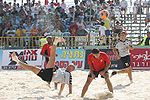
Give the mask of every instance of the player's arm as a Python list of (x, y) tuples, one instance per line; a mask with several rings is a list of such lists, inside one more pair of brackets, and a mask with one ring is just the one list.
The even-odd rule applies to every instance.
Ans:
[(88, 56), (88, 64), (90, 71), (91, 74), (94, 79), (95, 75), (93, 73), (94, 69), (93, 68), (93, 64), (90, 56)]
[(49, 58), (49, 56), (45, 54), (40, 54), (43, 56)]
[(105, 53), (104, 60), (105, 58), (104, 64), (105, 62), (105, 67), (103, 71), (100, 72), (101, 75), (104, 76), (105, 72), (108, 71), (109, 68), (111, 63), (109, 56), (106, 54)]
[(88, 57), (88, 65), (91, 73), (93, 73), (94, 68), (93, 70), (93, 64), (91, 59), (91, 55), (89, 56)]
[(114, 54), (118, 57), (119, 60), (120, 58), (119, 52), (117, 48), (113, 47), (112, 50)]
[(69, 86), (69, 93), (65, 96), (69, 96), (67, 95), (72, 94), (72, 84), (67, 85)]
[(129, 41), (129, 45), (126, 47), (128, 51), (129, 50), (133, 50), (133, 47), (131, 41)]
[(131, 45), (130, 45), (126, 48), (129, 50), (133, 50), (133, 46)]
[(107, 67), (104, 68), (104, 72), (108, 71), (109, 68), (111, 63), (108, 63), (106, 60), (105, 62), (105, 66)]
[(60, 91), (59, 91), (58, 95), (62, 95), (61, 94), (65, 86), (65, 84), (63, 82), (60, 87)]
[(132, 45), (128, 45), (130, 46), (127, 46), (127, 50), (133, 50), (133, 46)]
[(42, 48), (41, 53), (40, 51), (40, 55), (41, 55), (45, 57), (49, 58), (49, 56), (45, 54), (46, 49), (45, 48), (45, 44)]

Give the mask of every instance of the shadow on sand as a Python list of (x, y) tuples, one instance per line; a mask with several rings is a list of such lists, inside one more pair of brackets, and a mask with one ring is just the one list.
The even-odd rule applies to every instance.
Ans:
[(112, 93), (110, 92), (102, 92), (97, 94), (96, 93), (96, 98), (99, 98), (96, 100), (105, 100), (109, 98), (113, 98), (114, 97)]
[(114, 91), (115, 90), (123, 89), (131, 85), (133, 83), (131, 83), (124, 85), (120, 84), (114, 87)]

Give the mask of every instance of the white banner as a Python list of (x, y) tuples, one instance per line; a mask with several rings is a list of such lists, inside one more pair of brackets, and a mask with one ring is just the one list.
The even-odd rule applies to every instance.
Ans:
[(2, 57), (3, 55), (2, 59), (3, 57), (2, 62), (2, 66), (1, 64), (3, 70), (4, 69), (20, 69), (20, 68), (17, 64), (16, 66), (16, 62), (12, 61), (11, 58), (10, 54), (13, 52), (16, 52), (16, 54), (19, 58), (21, 60), (24, 62), (32, 65), (41, 66), (42, 56), (40, 54), (41, 49), (22, 49), (24, 50), (20, 49), (22, 50), (3, 50), (3, 54)]
[(57, 49), (56, 66), (57, 65), (61, 68), (65, 68), (71, 63), (73, 63), (76, 67), (76, 69), (84, 69), (85, 61), (85, 50), (83, 49)]
[[(17, 63), (11, 60), (11, 56), (10, 56), (12, 52), (16, 52), (16, 54), (19, 58), (21, 60), (26, 63), (30, 64), (31, 65), (35, 65), (43, 68), (43, 64), (45, 60), (46, 59), (42, 59), (42, 55), (40, 55), (41, 49), (22, 49), (18, 50), (3, 50), (2, 57), (3, 58), (2, 61), (1, 68), (5, 70), (15, 70), (22, 69), (22, 67), (16, 64)], [(76, 65), (76, 69), (84, 69), (85, 57), (85, 50), (83, 49), (57, 49), (56, 53), (57, 54), (56, 59), (56, 60), (55, 64), (61, 68), (66, 68), (70, 63), (74, 63), (72, 64)]]

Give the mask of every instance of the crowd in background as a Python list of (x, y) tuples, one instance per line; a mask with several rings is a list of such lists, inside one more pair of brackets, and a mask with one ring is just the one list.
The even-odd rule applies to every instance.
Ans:
[[(115, 16), (116, 12), (116, 9), (119, 9), (119, 16), (121, 17), (127, 13), (128, 8), (129, 4), (126, 0), (106, 0), (108, 1), (102, 0), (84, 0), (80, 1), (78, 0), (74, 0), (75, 5), (73, 6), (67, 7), (65, 1), (66, 0), (62, 0), (61, 2), (53, 1), (53, 0), (45, 5), (41, 5), (40, 1), (36, 3), (29, 2), (24, 4), (20, 5), (17, 3), (6, 2), (6, 1), (0, 3), (0, 37), (21, 37), (26, 36), (24, 37), (35, 36), (44, 36), (48, 35), (61, 36), (86, 36), (92, 28), (96, 32), (97, 36), (102, 36), (107, 35), (103, 32), (106, 30), (111, 30), (111, 34), (109, 35), (114, 35), (118, 33), (124, 29), (124, 28), (121, 24), (118, 17), (117, 19)], [(141, 13), (143, 14), (145, 10), (148, 17), (149, 17), (150, 1), (150, 0), (146, 1), (142, 1), (141, 5), (139, 0), (136, 0), (133, 5), (133, 10), (132, 12), (135, 16), (135, 23), (137, 22), (136, 19), (136, 15)], [(100, 11), (104, 9), (109, 11), (109, 17), (108, 17), (110, 21), (105, 22), (105, 21), (101, 19), (100, 12)], [(147, 17), (146, 22), (150, 21)], [(131, 0), (130, 5), (132, 5), (132, 0)]]

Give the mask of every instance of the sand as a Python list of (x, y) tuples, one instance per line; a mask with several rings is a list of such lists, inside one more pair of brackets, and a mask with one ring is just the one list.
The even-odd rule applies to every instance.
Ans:
[[(123, 74), (117, 75), (111, 78), (111, 81), (113, 85), (114, 90), (114, 94), (111, 94), (108, 90), (106, 85), (104, 79), (100, 78), (100, 77), (93, 81), (90, 86), (84, 98), (80, 97), (81, 92), (86, 80), (89, 71), (85, 71), (77, 70), (73, 72), (72, 71), (73, 81), (73, 94), (72, 94), (67, 97), (66, 96), (68, 92), (68, 86), (66, 85), (63, 92), (61, 96), (58, 96), (58, 91), (60, 90), (55, 90), (54, 87), (53, 83), (51, 83), (51, 89), (47, 84), (47, 83), (43, 81), (37, 76), (30, 71), (7, 71), (1, 70), (0, 73), (0, 100), (150, 100), (150, 71), (133, 71), (133, 75), (134, 83), (130, 84), (129, 80), (126, 74)], [(112, 70), (108, 71), (112, 73)]]

